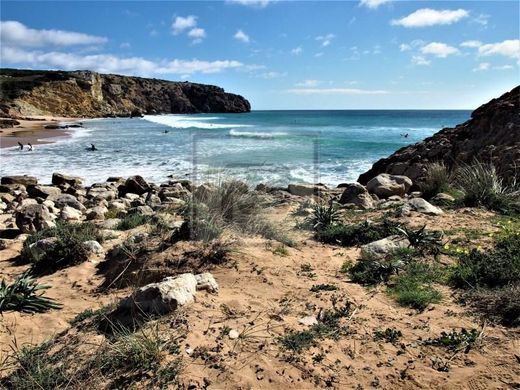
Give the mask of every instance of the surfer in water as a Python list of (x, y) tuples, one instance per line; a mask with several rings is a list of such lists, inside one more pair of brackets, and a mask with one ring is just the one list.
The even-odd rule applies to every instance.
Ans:
[(92, 145), (91, 143), (91, 147), (85, 149), (88, 151), (96, 151), (98, 150), (93, 143)]
[(19, 150), (23, 150), (24, 146), (21, 142), (18, 142), (19, 148)]
[(28, 143), (28, 151), (33, 151), (33, 147), (31, 143)]

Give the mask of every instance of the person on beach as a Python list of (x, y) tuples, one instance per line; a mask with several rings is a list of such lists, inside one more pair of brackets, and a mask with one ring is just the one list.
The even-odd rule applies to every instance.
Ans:
[(24, 146), (21, 142), (18, 142), (19, 148), (19, 150), (23, 150)]
[(28, 143), (28, 151), (33, 151), (33, 147), (31, 143)]

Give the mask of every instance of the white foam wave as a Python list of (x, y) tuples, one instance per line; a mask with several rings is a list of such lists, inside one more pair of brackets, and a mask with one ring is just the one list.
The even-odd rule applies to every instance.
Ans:
[(233, 137), (251, 138), (264, 139), (271, 139), (277, 137), (287, 136), (288, 134), (289, 133), (281, 132), (256, 132), (242, 131), (238, 131), (233, 129), (229, 131), (229, 135)]
[(213, 123), (208, 123), (204, 121), (219, 119), (218, 117), (191, 117), (175, 115), (160, 115), (158, 116), (146, 115), (141, 119), (151, 122), (174, 128), (188, 129), (188, 128), (211, 129), (221, 129), (239, 127), (249, 127), (252, 125), (235, 124)]

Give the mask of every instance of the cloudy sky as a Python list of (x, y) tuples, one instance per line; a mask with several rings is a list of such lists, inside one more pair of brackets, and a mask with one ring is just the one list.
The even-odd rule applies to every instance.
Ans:
[(95, 2), (47, 2), (2, 1), (0, 33), (1, 45), (0, 66), (41, 69), (87, 70), (216, 84), (248, 98), (255, 109), (446, 108), (472, 108), (520, 84), (519, 1), (425, 1), (373, 0), (321, 2), (302, 1), (229, 0), (225, 1)]

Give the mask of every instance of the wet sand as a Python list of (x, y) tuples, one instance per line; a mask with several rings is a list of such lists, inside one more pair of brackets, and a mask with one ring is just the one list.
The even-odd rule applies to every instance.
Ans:
[(29, 143), (36, 145), (52, 143), (56, 137), (66, 137), (70, 135), (70, 129), (46, 129), (45, 126), (50, 125), (58, 125), (62, 122), (74, 122), (78, 118), (49, 117), (36, 117), (31, 120), (17, 120), (21, 124), (11, 128), (0, 129), (0, 148), (17, 147), (19, 142), (25, 145)]

